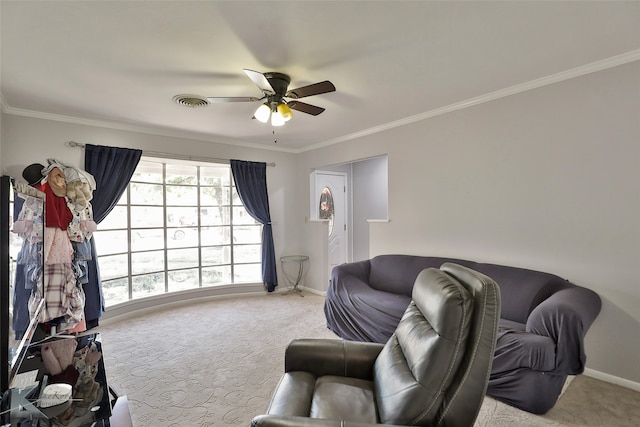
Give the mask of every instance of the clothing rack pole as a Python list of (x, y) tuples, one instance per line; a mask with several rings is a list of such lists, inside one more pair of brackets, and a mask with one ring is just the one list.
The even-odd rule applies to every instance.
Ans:
[[(216, 163), (230, 163), (230, 159), (225, 159), (205, 157), (188, 156), (171, 153), (160, 152), (150, 151), (143, 150), (143, 155), (146, 156), (171, 159), (182, 160), (198, 161)], [(67, 146), (74, 147), (84, 148), (86, 144), (82, 144), (72, 140), (67, 142)], [(276, 165), (275, 161), (270, 163), (265, 163), (269, 166), (275, 167)]]

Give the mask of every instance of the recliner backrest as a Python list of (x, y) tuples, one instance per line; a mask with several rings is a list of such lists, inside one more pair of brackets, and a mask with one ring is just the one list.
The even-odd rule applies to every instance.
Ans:
[(474, 304), (472, 294), (454, 278), (444, 272), (434, 268), (429, 268), (420, 272), (413, 287), (411, 303), (405, 312), (396, 330), (383, 349), (374, 364), (374, 382), (380, 422), (388, 424), (431, 425), (439, 413), (444, 394), (453, 382), (463, 360), (472, 323)]
[(441, 270), (459, 281), (473, 296), (473, 317), (462, 364), (456, 374), (452, 384), (446, 391), (435, 426), (458, 427), (467, 427), (473, 425), (480, 410), (487, 388), (491, 371), (497, 338), (498, 325), (501, 309), (501, 289), (493, 279), (472, 269), (453, 263), (446, 263), (441, 266)]

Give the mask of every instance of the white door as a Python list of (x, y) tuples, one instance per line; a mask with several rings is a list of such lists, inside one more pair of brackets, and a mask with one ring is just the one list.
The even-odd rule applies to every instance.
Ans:
[(344, 173), (325, 171), (314, 171), (313, 188), (313, 195), (311, 203), (312, 215), (316, 219), (329, 221), (328, 242), (328, 276), (330, 279), (332, 269), (337, 265), (347, 262), (348, 245), (346, 225), (347, 218), (346, 189), (346, 174)]

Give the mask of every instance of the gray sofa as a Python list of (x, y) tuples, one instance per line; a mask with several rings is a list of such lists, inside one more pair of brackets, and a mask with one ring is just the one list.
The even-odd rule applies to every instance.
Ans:
[(385, 343), (395, 330), (411, 299), (411, 293), (416, 277), (424, 268), (438, 268), (447, 261), (465, 266), (488, 276), (499, 284), (502, 300), (500, 326), (487, 394), (510, 405), (537, 414), (544, 414), (556, 403), (568, 375), (582, 374), (585, 366), (584, 336), (601, 309), (601, 300), (596, 293), (552, 274), (520, 268), (449, 258), (406, 255), (381, 255), (369, 260), (344, 264), (334, 268), (324, 307), (328, 328), (346, 340)]

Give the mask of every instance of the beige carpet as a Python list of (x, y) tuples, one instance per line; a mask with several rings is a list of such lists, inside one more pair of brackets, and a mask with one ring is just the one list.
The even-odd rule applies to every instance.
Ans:
[[(104, 357), (109, 384), (119, 393), (128, 395), (133, 422), (135, 427), (248, 426), (252, 417), (263, 412), (267, 406), (272, 392), (283, 370), (283, 356), (286, 345), (294, 338), (307, 337), (336, 338), (325, 326), (322, 297), (306, 293), (304, 298), (297, 295), (270, 294), (265, 296), (243, 297), (196, 302), (121, 320), (106, 322), (97, 330), (102, 333)], [(640, 426), (640, 393), (580, 375), (571, 384), (554, 408), (543, 416), (536, 416), (513, 408), (486, 397), (475, 426), (608, 426)]]

